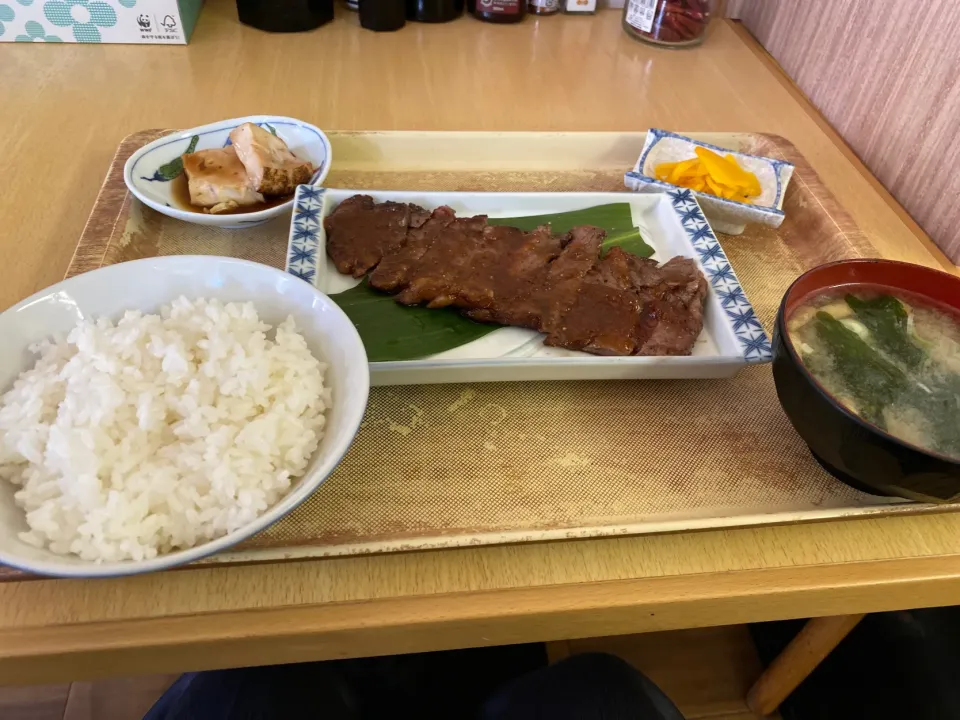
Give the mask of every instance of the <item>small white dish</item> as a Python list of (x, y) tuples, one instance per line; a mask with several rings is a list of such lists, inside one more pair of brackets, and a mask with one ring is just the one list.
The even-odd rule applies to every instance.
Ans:
[(248, 525), (213, 541), (141, 561), (97, 563), (36, 548), (19, 540), (18, 533), (27, 530), (23, 510), (14, 503), (14, 485), (0, 479), (0, 562), (36, 574), (66, 577), (111, 577), (165, 569), (190, 562), (221, 551), (259, 532), (297, 507), (330, 475), (353, 441), (366, 407), (369, 387), (369, 375), (366, 351), (352, 323), (333, 301), (313, 287), (275, 268), (242, 260), (212, 256), (168, 256), (133, 261), (109, 266), (68, 279), (36, 294), (0, 314), (0, 391), (5, 392), (19, 374), (36, 362), (28, 347), (44, 338), (68, 333), (80, 319), (95, 316), (119, 317), (124, 310), (137, 309), (150, 313), (179, 296), (216, 298), (222, 301), (252, 301), (263, 321), (275, 326), (291, 314), (314, 355), (328, 364), (325, 380), (332, 392), (332, 405), (327, 414), (324, 436), (306, 471), (285, 497)]
[(236, 214), (210, 214), (188, 210), (178, 206), (171, 193), (171, 182), (158, 173), (160, 168), (186, 152), (193, 136), (199, 137), (195, 150), (222, 148), (229, 144), (229, 133), (237, 126), (250, 122), (270, 130), (283, 140), (297, 157), (309, 161), (317, 168), (309, 184), (318, 185), (323, 182), (331, 166), (332, 152), (329, 140), (321, 130), (313, 125), (288, 117), (268, 115), (255, 115), (217, 122), (177, 132), (154, 141), (137, 150), (127, 161), (124, 168), (124, 180), (129, 191), (142, 202), (157, 211), (171, 217), (197, 224), (233, 229), (253, 227), (291, 211), (293, 200), (256, 212)]
[[(625, 186), (635, 191), (647, 193), (681, 192), (693, 197), (698, 201), (711, 225), (719, 232), (732, 235), (741, 234), (749, 221), (779, 228), (785, 218), (782, 209), (786, 188), (792, 176), (794, 165), (785, 161), (746, 154), (700, 141), (664, 130), (650, 129), (647, 133), (643, 150), (633, 170), (625, 174)], [(761, 185), (761, 194), (752, 205), (692, 190), (658, 180), (654, 168), (661, 163), (680, 161), (694, 157), (697, 145), (723, 154), (732, 153), (740, 166), (756, 175)]]
[(491, 217), (515, 217), (571, 211), (612, 203), (628, 203), (636, 226), (660, 263), (678, 255), (694, 259), (709, 282), (703, 329), (690, 356), (604, 357), (543, 345), (543, 335), (527, 329), (506, 326), (478, 339), (438, 354), (414, 360), (370, 362), (372, 386), (464, 382), (568, 380), (711, 378), (731, 377), (747, 365), (771, 361), (770, 340), (746, 297), (733, 270), (696, 200), (689, 196), (678, 199), (668, 194), (640, 195), (629, 193), (524, 193), (356, 191), (299, 186), (288, 245), (287, 270), (333, 297), (355, 286), (361, 281), (339, 273), (326, 255), (323, 219), (343, 200), (358, 193), (372, 196), (377, 201), (413, 202), (431, 210), (445, 204), (462, 216), (485, 214)]

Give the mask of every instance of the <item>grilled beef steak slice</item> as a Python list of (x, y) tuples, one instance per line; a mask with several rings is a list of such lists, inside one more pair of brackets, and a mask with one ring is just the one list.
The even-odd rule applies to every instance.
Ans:
[(357, 195), (342, 202), (326, 220), (328, 253), (340, 271), (360, 276), (375, 267), (369, 283), (379, 290), (394, 293), (397, 302), (434, 308), (453, 306), (474, 320), (531, 328), (546, 333), (545, 344), (603, 355), (689, 355), (702, 329), (707, 283), (693, 260), (677, 257), (662, 265), (613, 247), (602, 259), (599, 255), (606, 231), (592, 226), (579, 226), (562, 235), (554, 235), (547, 225), (528, 232), (513, 227), (489, 225), (485, 216), (458, 219), (449, 207), (439, 207), (431, 215), (417, 206), (390, 202), (377, 204), (368, 196)]
[(564, 247), (560, 255), (550, 264), (539, 300), (541, 308), (541, 320), (537, 329), (549, 334), (561, 327), (563, 318), (574, 305), (584, 278), (598, 261), (602, 242), (606, 235), (605, 231), (591, 226), (574, 227), (563, 237)]
[(558, 321), (544, 329), (548, 334), (545, 344), (604, 355), (632, 355), (653, 331), (654, 319), (649, 312), (646, 301), (637, 291), (631, 278), (629, 258), (633, 257), (614, 247), (603, 258), (596, 261), (580, 282), (573, 302), (565, 312), (558, 314)]
[(442, 206), (436, 209), (425, 223), (418, 227), (410, 227), (405, 244), (385, 255), (370, 276), (369, 280), (372, 287), (385, 292), (398, 292), (408, 285), (412, 271), (418, 267), (421, 260), (434, 241), (456, 218), (454, 211), (448, 207)]
[(389, 202), (375, 203), (370, 196), (356, 195), (342, 202), (324, 221), (327, 252), (340, 273), (361, 277), (375, 267), (385, 254), (396, 251), (406, 242), (408, 228), (421, 226), (431, 216), (424, 209), (412, 204)]
[(444, 307), (454, 303), (458, 286), (471, 274), (473, 258), (484, 251), (484, 229), (486, 225), (486, 215), (468, 218), (457, 218), (446, 226), (443, 232), (438, 233), (415, 267), (410, 270), (407, 286), (396, 297), (397, 302), (408, 305), (425, 305), (432, 308)]
[[(474, 320), (538, 329), (541, 323), (546, 278), (552, 261), (559, 255), (567, 237), (551, 235), (549, 227), (541, 226), (527, 233), (516, 228), (501, 226), (490, 226), (485, 233), (492, 245), (501, 248), (499, 252), (485, 259), (478, 269), (469, 294), (464, 294), (462, 307), (469, 307), (465, 313)], [(486, 286), (490, 292), (485, 298), (476, 286)]]
[(705, 278), (693, 260), (676, 256), (660, 267), (661, 280), (651, 289), (654, 296), (653, 309), (658, 321), (656, 328), (648, 340), (640, 346), (637, 355), (690, 355), (703, 326), (703, 315), (708, 287)]

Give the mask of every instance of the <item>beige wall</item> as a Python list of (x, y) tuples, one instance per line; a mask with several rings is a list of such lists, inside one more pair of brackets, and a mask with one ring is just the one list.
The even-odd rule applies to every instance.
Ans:
[(738, 0), (727, 5), (775, 58), (887, 188), (955, 262), (960, 263), (960, 3), (951, 0)]

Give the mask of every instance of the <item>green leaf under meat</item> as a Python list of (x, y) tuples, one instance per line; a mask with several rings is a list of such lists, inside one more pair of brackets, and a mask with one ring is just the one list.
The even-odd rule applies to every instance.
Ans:
[(917, 367), (926, 357), (925, 351), (912, 341), (908, 327), (908, 314), (906, 309), (898, 299), (889, 295), (883, 295), (865, 301), (851, 294), (846, 294), (845, 299), (846, 303), (854, 312), (857, 318), (870, 332), (877, 346), (892, 358), (911, 368)]
[(361, 285), (331, 296), (355, 325), (364, 343), (369, 361), (378, 362), (418, 359), (460, 346), (484, 336), (501, 326), (478, 323), (464, 317), (451, 308), (432, 309), (400, 305), (389, 296), (374, 290), (365, 280)]
[(493, 225), (510, 225), (526, 231), (530, 231), (541, 225), (550, 224), (554, 233), (568, 232), (571, 228), (582, 225), (594, 225), (605, 230), (607, 235), (602, 244), (601, 254), (605, 254), (612, 247), (619, 247), (625, 251), (641, 257), (651, 257), (655, 250), (647, 244), (633, 221), (630, 203), (614, 203), (575, 211), (516, 218), (491, 218), (488, 222)]
[[(448, 308), (436, 309), (403, 306), (394, 301), (393, 296), (380, 293), (364, 282), (354, 288), (331, 296), (356, 326), (371, 362), (378, 362), (419, 359), (459, 347), (499, 329), (500, 325), (477, 323)], [(630, 203), (616, 203), (570, 212), (515, 218), (490, 218), (490, 224), (514, 226), (528, 231), (548, 222), (555, 233), (566, 232), (576, 225), (594, 225), (608, 231), (603, 246), (605, 250), (615, 246), (642, 257), (650, 257), (655, 250), (644, 242), (633, 222)]]

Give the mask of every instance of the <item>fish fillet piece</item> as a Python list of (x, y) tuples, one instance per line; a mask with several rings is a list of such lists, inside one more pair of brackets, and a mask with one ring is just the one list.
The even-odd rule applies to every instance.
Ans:
[(308, 182), (314, 171), (311, 163), (297, 158), (289, 149), (283, 140), (253, 123), (244, 123), (231, 131), (230, 138), (238, 156), (245, 168), (253, 188), (264, 195), (284, 195), (293, 193), (297, 185)]
[(222, 149), (211, 149), (183, 155), (182, 160), (188, 183), (190, 200), (193, 205), (206, 208), (215, 213), (264, 202), (264, 197), (251, 186), (245, 169), (232, 145)]

